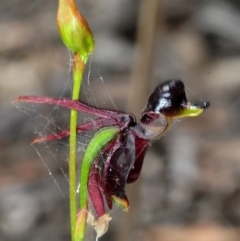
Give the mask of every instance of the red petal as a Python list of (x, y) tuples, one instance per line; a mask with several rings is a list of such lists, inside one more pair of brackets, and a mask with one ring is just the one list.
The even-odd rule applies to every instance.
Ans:
[(93, 205), (98, 217), (100, 217), (106, 213), (105, 210), (103, 198), (101, 193), (99, 187), (96, 175), (97, 175), (96, 165), (95, 162), (94, 162), (91, 167), (89, 175), (88, 184), (88, 189), (89, 195), (92, 201)]

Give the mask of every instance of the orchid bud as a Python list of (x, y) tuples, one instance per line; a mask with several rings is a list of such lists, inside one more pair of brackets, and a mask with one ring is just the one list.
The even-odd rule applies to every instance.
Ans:
[(61, 37), (63, 42), (69, 50), (81, 56), (83, 62), (86, 63), (88, 55), (91, 54), (94, 47), (94, 41), (93, 36), (88, 24), (84, 18), (79, 12), (77, 8), (74, 0), (59, 0), (58, 10), (57, 15), (57, 24), (59, 31)]

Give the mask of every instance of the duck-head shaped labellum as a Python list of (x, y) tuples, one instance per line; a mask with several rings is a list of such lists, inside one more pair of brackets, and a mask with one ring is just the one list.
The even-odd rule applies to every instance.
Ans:
[(141, 116), (141, 123), (148, 124), (152, 123), (162, 115), (166, 116), (168, 118), (181, 118), (186, 117), (197, 116), (201, 114), (203, 110), (209, 106), (209, 102), (202, 102), (192, 103), (188, 102), (186, 97), (184, 84), (181, 80), (177, 79), (172, 79), (174, 80), (169, 80), (163, 83), (156, 87), (156, 88), (149, 98), (146, 108), (142, 111)]

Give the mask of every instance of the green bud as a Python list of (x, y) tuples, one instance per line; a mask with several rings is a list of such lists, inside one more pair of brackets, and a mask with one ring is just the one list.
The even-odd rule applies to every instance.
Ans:
[(59, 0), (58, 10), (57, 15), (57, 24), (59, 31), (61, 37), (63, 42), (69, 50), (73, 52), (78, 54), (82, 59), (85, 64), (88, 56), (93, 51), (94, 45), (94, 41), (93, 36), (88, 24), (84, 18), (79, 12), (77, 8), (74, 0)]

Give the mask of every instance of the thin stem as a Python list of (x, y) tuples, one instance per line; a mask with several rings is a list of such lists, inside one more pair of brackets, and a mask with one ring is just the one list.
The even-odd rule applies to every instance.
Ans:
[(70, 150), (69, 157), (69, 188), (70, 208), (70, 217), (71, 231), (72, 241), (74, 236), (75, 231), (76, 219), (76, 212), (77, 208), (76, 203), (76, 193), (75, 195), (76, 189), (76, 128), (73, 128), (76, 126), (77, 120), (77, 113), (75, 110), (71, 110), (70, 117), (70, 136), (69, 143), (70, 147), (69, 152)]
[[(69, 151), (69, 185), (70, 207), (70, 217), (71, 233), (72, 241), (74, 241), (77, 213), (76, 191), (76, 147), (77, 118), (77, 111), (75, 110), (71, 110), (70, 115), (70, 129), (69, 146), (70, 144)], [(74, 100), (78, 100), (80, 95), (80, 91), (83, 72), (84, 66), (85, 68), (85, 63), (83, 63), (80, 57), (75, 52), (74, 56), (73, 77), (73, 86), (72, 99)]]
[[(92, 51), (94, 47), (94, 41), (93, 36), (87, 22), (78, 10), (74, 0), (59, 0), (57, 15), (57, 24), (60, 36), (63, 42), (68, 49), (74, 53), (73, 80), (72, 100), (78, 100), (80, 95), (80, 91), (82, 78), (84, 69), (89, 55)], [(70, 115), (70, 126), (69, 130), (70, 134), (69, 138), (69, 176), (70, 216), (71, 236), (71, 240), (76, 241), (75, 234), (77, 215), (76, 188), (76, 149), (77, 145), (76, 141), (77, 123), (77, 110), (71, 110)], [(83, 231), (83, 238), (85, 234)]]

